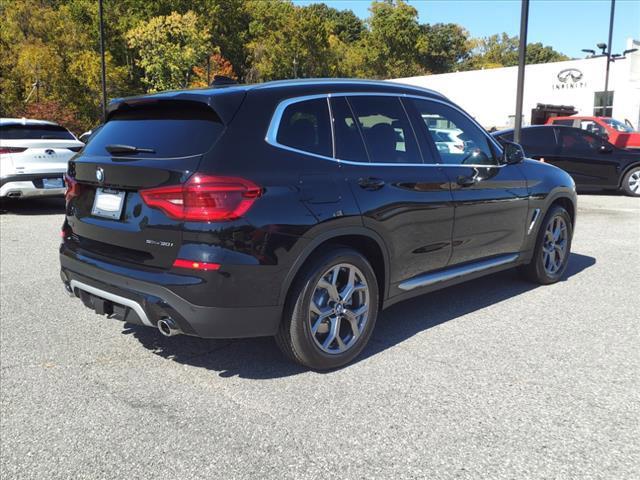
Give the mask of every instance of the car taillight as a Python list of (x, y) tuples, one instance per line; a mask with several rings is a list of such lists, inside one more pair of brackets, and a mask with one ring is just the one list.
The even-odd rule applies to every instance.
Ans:
[(78, 183), (76, 179), (72, 177), (65, 173), (64, 177), (64, 181), (66, 186), (65, 197), (65, 201), (68, 206), (71, 199), (79, 195), (82, 189), (82, 185)]
[(20, 153), (26, 151), (27, 149), (28, 148), (16, 147), (12, 147), (0, 146), (0, 154)]
[(189, 221), (227, 221), (242, 217), (249, 209), (262, 192), (261, 188), (249, 180), (235, 177), (225, 177), (196, 174), (183, 185), (160, 187), (142, 190), (140, 194), (146, 205), (160, 209), (173, 219)]
[(183, 259), (176, 259), (173, 264), (173, 267), (178, 268), (183, 268), (188, 269), (208, 271), (213, 270), (213, 271), (218, 270), (222, 265), (215, 263), (202, 262)]

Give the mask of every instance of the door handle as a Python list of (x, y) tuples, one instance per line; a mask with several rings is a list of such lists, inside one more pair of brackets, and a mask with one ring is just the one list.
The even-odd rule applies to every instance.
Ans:
[(474, 185), (477, 181), (478, 180), (476, 176), (472, 176), (458, 176), (457, 180), (457, 184), (463, 187), (466, 187)]
[(385, 185), (385, 181), (379, 178), (369, 177), (364, 178), (360, 178), (358, 181), (358, 185), (363, 189), (373, 191), (381, 189)]

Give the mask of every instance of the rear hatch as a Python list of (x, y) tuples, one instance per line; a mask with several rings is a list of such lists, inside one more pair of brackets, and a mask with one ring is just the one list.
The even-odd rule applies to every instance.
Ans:
[(224, 126), (217, 114), (206, 103), (178, 101), (150, 101), (114, 111), (78, 157), (70, 162), (68, 178), (70, 185), (67, 195), (67, 218), (72, 239), (79, 243), (80, 248), (91, 255), (116, 261), (169, 269), (175, 259), (182, 242), (182, 220), (172, 219), (164, 211), (146, 205), (140, 193), (144, 189), (183, 184), (198, 168), (204, 154), (211, 149), (224, 130)]

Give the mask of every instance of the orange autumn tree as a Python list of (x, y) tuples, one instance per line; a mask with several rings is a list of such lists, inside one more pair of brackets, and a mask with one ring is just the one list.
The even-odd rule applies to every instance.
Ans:
[[(231, 63), (219, 53), (215, 52), (209, 57), (210, 81), (213, 81), (215, 75), (225, 76), (237, 80), (237, 76)], [(204, 87), (208, 86), (207, 81), (207, 65), (206, 61), (204, 63), (193, 68), (193, 76), (190, 85), (192, 87)]]

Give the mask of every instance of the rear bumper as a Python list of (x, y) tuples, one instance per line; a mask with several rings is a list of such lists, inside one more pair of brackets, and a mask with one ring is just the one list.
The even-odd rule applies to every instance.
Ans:
[(80, 298), (88, 308), (126, 322), (155, 327), (160, 319), (167, 318), (173, 319), (183, 333), (204, 338), (238, 338), (276, 335), (282, 312), (282, 306), (238, 307), (217, 307), (194, 305), (178, 295), (165, 286), (136, 279), (98, 268), (61, 253), (61, 277), (67, 291), (71, 296)]
[(0, 197), (11, 197), (15, 198), (36, 197), (64, 196), (65, 192), (64, 183), (62, 188), (44, 188), (43, 179), (63, 179), (63, 173), (46, 173), (44, 174), (24, 174), (7, 176), (0, 178)]

